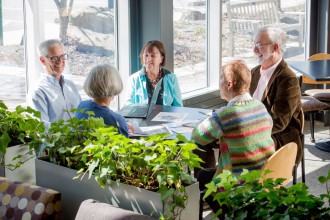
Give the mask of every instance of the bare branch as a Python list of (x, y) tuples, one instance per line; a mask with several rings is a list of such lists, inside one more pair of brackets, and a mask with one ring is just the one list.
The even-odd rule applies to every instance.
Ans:
[(68, 15), (70, 16), (72, 11), (73, 5), (74, 0), (70, 0), (70, 2), (68, 10)]
[(61, 4), (59, 0), (54, 0), (55, 3), (58, 9), (59, 9)]

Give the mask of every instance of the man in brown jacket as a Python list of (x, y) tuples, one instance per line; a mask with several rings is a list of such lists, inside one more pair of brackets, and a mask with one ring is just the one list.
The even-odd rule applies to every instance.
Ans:
[(282, 56), (286, 49), (286, 35), (284, 31), (280, 29), (271, 27), (264, 27), (256, 31), (254, 39), (254, 53), (258, 58), (259, 65), (251, 70), (252, 75), (252, 79), (250, 88), (250, 92), (253, 97), (261, 101), (266, 107), (273, 120), (272, 139), (273, 137), (277, 149), (289, 142), (295, 142), (298, 146), (298, 152), (296, 162), (298, 164), (302, 157), (302, 152), (303, 148), (300, 137), (301, 133), (300, 131), (301, 123), (299, 117), (301, 106), (301, 93), (297, 76), (295, 74), (287, 65)]

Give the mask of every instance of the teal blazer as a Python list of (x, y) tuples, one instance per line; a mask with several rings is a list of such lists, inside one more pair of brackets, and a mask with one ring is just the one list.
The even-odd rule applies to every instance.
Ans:
[[(146, 83), (147, 77), (143, 67), (141, 70), (135, 73), (130, 76), (127, 84), (126, 93), (126, 101), (125, 105), (140, 103), (148, 104), (148, 96), (146, 87)], [(180, 88), (179, 85), (178, 80), (175, 74), (163, 68), (162, 67), (162, 71), (169, 74), (164, 74), (163, 79), (164, 92), (163, 101), (163, 105), (172, 106), (183, 106)]]

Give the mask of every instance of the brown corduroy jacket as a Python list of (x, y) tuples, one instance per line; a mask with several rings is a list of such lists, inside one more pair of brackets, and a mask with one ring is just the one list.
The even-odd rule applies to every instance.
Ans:
[[(301, 122), (299, 117), (301, 106), (301, 93), (298, 79), (294, 72), (289, 68), (286, 62), (282, 58), (282, 60), (272, 75), (270, 79), (263, 95), (261, 101), (266, 107), (273, 120), (272, 138), (274, 139), (276, 149), (278, 149), (282, 146), (290, 142), (295, 142), (298, 146), (298, 152), (296, 161), (297, 165), (301, 161), (303, 148), (301, 140)], [(252, 96), (257, 87), (260, 76), (260, 70), (261, 66), (259, 65), (251, 70), (252, 76), (250, 91)]]

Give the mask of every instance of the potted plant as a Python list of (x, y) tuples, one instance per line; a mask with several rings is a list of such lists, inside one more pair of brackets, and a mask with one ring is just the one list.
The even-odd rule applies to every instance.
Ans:
[[(193, 177), (187, 172), (188, 168), (192, 170), (200, 165), (201, 159), (191, 151), (198, 147), (193, 143), (188, 141), (182, 136), (178, 136), (178, 140), (168, 139), (165, 133), (139, 139), (131, 139), (117, 133), (115, 128), (105, 126), (102, 119), (90, 117), (86, 119), (80, 120), (74, 118), (65, 121), (59, 121), (51, 124), (49, 131), (43, 135), (44, 146), (40, 151), (47, 150), (49, 157), (49, 162), (37, 159), (36, 165), (37, 184), (60, 191), (63, 199), (63, 214), (68, 219), (73, 219), (80, 204), (85, 199), (92, 198), (103, 202), (107, 202), (122, 208), (161, 218), (170, 218), (193, 219), (198, 217), (199, 197), (199, 188)], [(184, 209), (186, 205), (192, 206), (188, 209)], [(91, 180), (93, 177), (96, 181)]]
[(38, 149), (41, 146), (42, 142), (39, 138), (40, 134), (45, 131), (45, 127), (41, 120), (41, 113), (29, 107), (25, 108), (19, 105), (11, 112), (6, 105), (0, 100), (0, 152), (1, 156), (0, 175), (7, 177), (13, 180), (32, 183), (35, 183), (34, 160), (30, 160), (33, 155), (34, 149)]
[[(330, 194), (326, 183), (330, 180), (330, 169), (327, 176), (318, 177), (321, 183), (326, 184), (327, 190), (327, 194), (320, 195), (319, 197), (309, 194), (308, 188), (304, 183), (300, 183), (287, 187), (281, 185), (284, 179), (280, 178), (275, 180), (271, 179), (267, 179), (261, 183), (259, 181), (262, 176), (266, 174), (269, 170), (262, 173), (262, 171), (255, 171), (249, 172), (245, 170), (236, 178), (230, 171), (225, 171), (217, 176), (215, 180), (207, 184), (207, 189), (204, 198), (214, 193), (214, 200), (218, 202), (221, 207), (225, 207), (225, 214), (226, 219), (330, 219), (330, 211), (329, 204)], [(219, 210), (215, 215), (220, 215), (223, 210)]]

